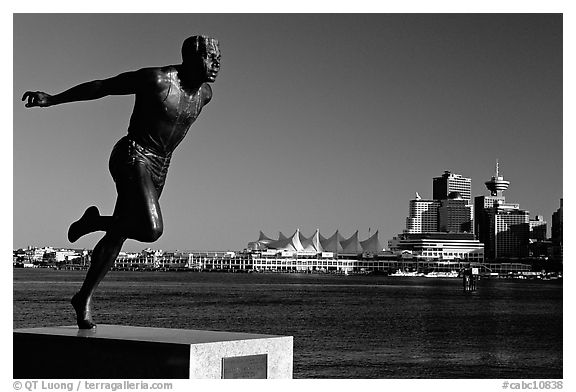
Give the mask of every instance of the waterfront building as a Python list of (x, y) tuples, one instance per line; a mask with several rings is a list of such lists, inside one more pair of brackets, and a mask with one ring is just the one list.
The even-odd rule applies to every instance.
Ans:
[(482, 263), (482, 246), (479, 246), (476, 255), (469, 254), (468, 259), (461, 259), (457, 257), (435, 260), (428, 258), (419, 257), (417, 252), (414, 253), (406, 250), (399, 253), (390, 251), (382, 252), (377, 255), (365, 257), (340, 256), (336, 258), (331, 255), (322, 254), (311, 256), (286, 255), (272, 251), (257, 251), (250, 253), (252, 267), (252, 271), (260, 272), (343, 273), (369, 273), (373, 272), (392, 273), (399, 270), (427, 272), (432, 271), (444, 272), (459, 271), (475, 266), (483, 273), (496, 273), (504, 275), (515, 273), (527, 272), (531, 270), (531, 265), (520, 263)]
[(311, 237), (304, 236), (298, 228), (291, 236), (286, 236), (280, 232), (277, 240), (272, 239), (261, 232), (258, 241), (248, 243), (247, 252), (250, 256), (252, 269), (258, 271), (299, 272), (329, 272), (350, 273), (364, 271), (387, 271), (395, 266), (397, 256), (389, 252), (385, 252), (380, 244), (377, 231), (367, 239), (361, 241), (357, 230), (348, 238), (342, 236), (338, 230), (331, 237), (324, 237), (317, 229)]
[(406, 219), (406, 226), (405, 233), (413, 233), (434, 232), (438, 231), (438, 209), (441, 205), (440, 200), (430, 200), (422, 199), (418, 193), (416, 193), (416, 198), (409, 201), (409, 215)]
[(52, 263), (61, 263), (73, 260), (74, 259), (82, 258), (82, 254), (75, 250), (65, 249), (53, 249), (49, 251), (45, 251), (43, 257), (44, 261), (48, 261)]
[(253, 269), (254, 271), (261, 272), (269, 271), (276, 272), (303, 272), (348, 273), (378, 271), (386, 272), (393, 271), (397, 264), (397, 256), (389, 252), (381, 252), (376, 256), (372, 255), (365, 257), (362, 255), (337, 255), (331, 252), (324, 252), (316, 254), (304, 254), (300, 252), (284, 252), (272, 249), (265, 251), (255, 251), (250, 253)]
[(392, 239), (388, 244), (391, 252), (400, 253), (408, 250), (417, 260), (436, 261), (455, 261), (484, 262), (484, 245), (476, 239), (472, 233), (458, 233), (430, 232), (428, 233), (402, 233)]
[(471, 200), (471, 179), (446, 170), (442, 176), (433, 178), (433, 193), (432, 198), (438, 200), (443, 200), (448, 199), (449, 194), (453, 192), (458, 192), (464, 200)]
[(89, 258), (87, 249), (82, 250), (61, 248), (46, 247), (38, 248), (29, 246), (25, 249), (19, 249), (13, 252), (13, 264), (17, 266), (30, 267), (61, 268), (59, 269), (81, 269), (86, 268)]
[(193, 267), (194, 263), (192, 255), (190, 252), (164, 252), (161, 250), (153, 250), (148, 248), (139, 253), (131, 253), (121, 252), (115, 262), (114, 268), (118, 270), (185, 270)]
[(260, 235), (258, 241), (248, 243), (248, 250), (253, 251), (262, 250), (289, 253), (297, 253), (303, 255), (314, 255), (324, 253), (332, 253), (338, 255), (355, 255), (365, 253), (378, 253), (382, 251), (378, 237), (378, 231), (364, 241), (360, 241), (358, 237), (358, 230), (348, 238), (344, 238), (337, 230), (331, 237), (327, 238), (321, 235), (318, 228), (311, 237), (305, 237), (298, 228), (290, 237), (286, 236), (280, 232), (278, 240), (273, 240), (260, 231)]

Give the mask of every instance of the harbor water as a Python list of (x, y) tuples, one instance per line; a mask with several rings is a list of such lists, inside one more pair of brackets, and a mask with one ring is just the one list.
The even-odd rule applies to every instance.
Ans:
[[(290, 274), (182, 272), (128, 272), (112, 271), (104, 280), (94, 298), (95, 321), (99, 323), (139, 326), (230, 331), (294, 336), (294, 378), (440, 378), (447, 379), (470, 378), (563, 378), (562, 281), (481, 279), (475, 292), (464, 292), (461, 279), (443, 278)], [(69, 300), (81, 285), (85, 272), (41, 269), (13, 269), (13, 327), (20, 328), (76, 324)]]

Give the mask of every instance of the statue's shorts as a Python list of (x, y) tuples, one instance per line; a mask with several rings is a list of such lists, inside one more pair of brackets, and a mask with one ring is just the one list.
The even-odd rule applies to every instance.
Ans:
[(142, 175), (142, 167), (146, 170), (143, 172), (149, 174), (159, 197), (163, 189), (170, 161), (171, 155), (165, 156), (156, 153), (132, 140), (129, 136), (125, 136), (117, 142), (112, 151), (109, 162), (109, 170), (118, 187), (138, 179), (136, 178)]

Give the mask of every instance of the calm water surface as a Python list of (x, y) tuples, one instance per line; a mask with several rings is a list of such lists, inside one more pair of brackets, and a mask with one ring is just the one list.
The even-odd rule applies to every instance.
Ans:
[[(406, 278), (374, 276), (345, 276), (282, 274), (254, 274), (143, 272), (110, 272), (95, 296), (95, 321), (99, 323), (171, 328), (221, 330), (294, 336), (294, 378), (562, 378), (562, 281), (480, 280), (477, 292), (464, 293), (459, 279)], [(85, 272), (30, 269), (14, 269), (14, 328), (76, 324), (68, 301), (81, 285)]]

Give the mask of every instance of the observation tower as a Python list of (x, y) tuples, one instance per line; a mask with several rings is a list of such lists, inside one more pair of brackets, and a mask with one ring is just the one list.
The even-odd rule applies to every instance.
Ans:
[(495, 176), (492, 176), (490, 181), (485, 182), (486, 187), (490, 191), (492, 196), (497, 196), (502, 197), (503, 191), (507, 190), (508, 186), (510, 185), (510, 181), (504, 180), (503, 176), (500, 176), (499, 171), (499, 164), (497, 159), (496, 163)]

